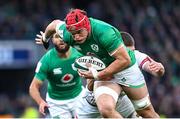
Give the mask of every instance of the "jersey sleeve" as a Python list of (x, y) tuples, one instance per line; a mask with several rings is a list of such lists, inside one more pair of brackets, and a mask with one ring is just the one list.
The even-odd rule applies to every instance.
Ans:
[(63, 37), (63, 30), (65, 27), (65, 22), (61, 21), (63, 22), (58, 23), (56, 26), (56, 33), (58, 33), (58, 34), (62, 39)]
[(148, 55), (137, 50), (135, 50), (134, 53), (135, 53), (135, 57), (139, 67), (141, 68), (139, 69), (143, 69), (144, 65), (148, 62), (150, 62), (149, 56)]
[(114, 29), (110, 27), (108, 27), (107, 29), (106, 27), (105, 33), (102, 33), (99, 38), (100, 42), (103, 46), (110, 54), (116, 50), (121, 44), (123, 44), (122, 38), (119, 32), (118, 34), (117, 31)]
[(38, 63), (36, 67), (35, 74), (35, 76), (38, 80), (45, 81), (43, 80), (47, 79), (48, 71), (48, 60), (47, 62), (48, 58), (48, 56), (49, 55), (45, 54)]
[(56, 29), (56, 31), (58, 34), (63, 40), (65, 42), (69, 45), (72, 45), (73, 41), (74, 42), (71, 35), (67, 30), (65, 24), (65, 22), (59, 22), (61, 23), (57, 24)]

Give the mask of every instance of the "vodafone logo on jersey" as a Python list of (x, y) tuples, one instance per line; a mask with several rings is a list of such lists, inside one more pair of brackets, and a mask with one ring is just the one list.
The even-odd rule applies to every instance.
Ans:
[(63, 83), (67, 83), (71, 81), (72, 79), (73, 81), (73, 77), (74, 78), (72, 74), (67, 74), (63, 76), (61, 80)]

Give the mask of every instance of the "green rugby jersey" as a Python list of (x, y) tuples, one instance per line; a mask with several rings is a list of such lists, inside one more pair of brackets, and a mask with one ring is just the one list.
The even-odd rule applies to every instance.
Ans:
[(76, 58), (82, 56), (77, 50), (71, 47), (70, 48), (70, 57), (66, 58), (60, 58), (55, 48), (54, 48), (50, 50), (42, 57), (37, 66), (36, 71), (35, 77), (40, 80), (44, 81), (46, 78), (48, 81), (48, 92), (49, 96), (53, 99), (62, 100), (71, 99), (79, 95), (82, 90), (82, 84), (81, 79), (78, 74), (73, 64)]
[[(60, 35), (66, 43), (74, 47), (75, 48), (84, 55), (94, 55), (101, 59), (106, 65), (107, 66), (113, 62), (115, 59), (109, 54), (112, 53), (114, 51), (122, 44), (124, 45), (122, 38), (119, 31), (114, 27), (112, 26), (111, 25), (99, 20), (91, 18), (89, 18), (91, 25), (91, 33), (84, 43), (80, 44), (76, 43), (73, 39), (72, 35), (68, 32), (65, 26), (65, 24), (56, 29), (58, 29), (59, 36)], [(128, 48), (126, 48), (129, 55), (131, 59), (131, 63), (130, 66), (134, 64), (136, 60), (134, 54), (134, 52)]]

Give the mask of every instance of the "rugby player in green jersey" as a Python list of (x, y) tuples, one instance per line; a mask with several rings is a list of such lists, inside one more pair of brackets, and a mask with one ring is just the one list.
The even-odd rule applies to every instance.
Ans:
[[(134, 50), (137, 63), (141, 70), (143, 70), (153, 75), (153, 76), (160, 77), (164, 75), (165, 70), (163, 65), (159, 62), (154, 61), (153, 59), (146, 54), (141, 52), (137, 50), (135, 50), (135, 43), (134, 39), (129, 33), (120, 31), (122, 32), (120, 32), (125, 45), (129, 48), (133, 50)], [(87, 80), (89, 81), (87, 86), (86, 89), (85, 98), (81, 98), (79, 102), (80, 103), (78, 107), (78, 114), (79, 118), (96, 118), (101, 117), (97, 108), (95, 104), (93, 92), (92, 93), (93, 87), (93, 80)], [(118, 102), (116, 105), (116, 109), (123, 117), (128, 118), (138, 118), (138, 117), (135, 112), (133, 114), (133, 107), (130, 106), (133, 104), (129, 104), (131, 103), (127, 101), (130, 99), (127, 99), (126, 95), (123, 95), (119, 96)], [(86, 108), (83, 107), (87, 106), (86, 107)]]
[[(87, 84), (83, 94), (77, 103), (77, 114), (79, 119), (82, 118), (100, 118), (101, 116), (99, 112), (94, 99), (93, 90), (93, 83), (94, 81), (90, 79), (87, 79)], [(124, 95), (124, 92), (123, 94), (119, 96), (117, 105), (116, 106), (117, 111), (124, 117), (127, 118), (138, 118), (134, 108), (131, 102), (127, 96), (128, 95)], [(40, 44), (41, 45), (43, 44), (42, 37), (44, 34), (41, 30), (40, 32), (40, 36), (38, 33), (37, 37), (39, 37), (34, 40), (36, 40), (36, 44)], [(48, 48), (47, 46), (46, 48)]]
[(94, 70), (90, 70), (86, 72), (79, 71), (79, 74), (83, 77), (87, 79), (95, 79), (94, 89), (94, 93), (97, 105), (100, 112), (103, 117), (122, 118), (122, 116), (115, 110), (117, 99), (123, 89), (131, 100), (135, 108), (140, 116), (152, 118), (159, 117), (157, 113), (154, 110), (149, 98), (149, 94), (147, 88), (144, 77), (139, 68), (136, 62), (135, 56), (133, 51), (125, 47), (124, 43), (118, 30), (114, 27), (102, 21), (87, 17), (86, 12), (78, 9), (74, 9), (67, 14), (66, 19), (66, 25), (62, 26), (63, 25), (58, 25), (62, 21), (58, 20), (55, 20), (48, 25), (45, 31), (45, 34), (43, 38), (43, 42), (47, 42), (51, 35), (56, 32), (60, 35), (67, 44), (72, 46), (84, 55), (94, 55), (98, 57), (105, 63), (107, 67), (103, 70), (98, 72)]
[[(54, 118), (76, 118), (77, 116), (76, 108), (76, 104), (79, 99), (83, 89), (81, 79), (73, 65), (74, 61), (78, 57), (82, 55), (75, 49), (69, 46), (61, 40), (60, 39), (58, 34), (54, 34), (53, 36), (53, 40), (52, 40), (55, 47), (48, 51), (41, 59), (38, 63), (36, 68), (35, 75), (31, 83), (29, 90), (31, 97), (36, 101), (39, 106), (39, 111), (43, 114), (45, 115), (45, 108), (49, 108), (50, 116)], [(46, 101), (41, 97), (40, 92), (39, 90), (42, 85), (44, 80), (48, 80), (48, 89), (46, 97)], [(39, 39), (43, 36), (39, 35), (38, 37)]]

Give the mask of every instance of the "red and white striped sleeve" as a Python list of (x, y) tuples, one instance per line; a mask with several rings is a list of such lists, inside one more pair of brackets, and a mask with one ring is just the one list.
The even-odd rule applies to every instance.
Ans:
[(140, 69), (144, 69), (144, 67), (147, 62), (151, 62), (151, 60), (148, 55), (137, 50), (133, 51), (135, 52), (135, 55), (137, 63)]

